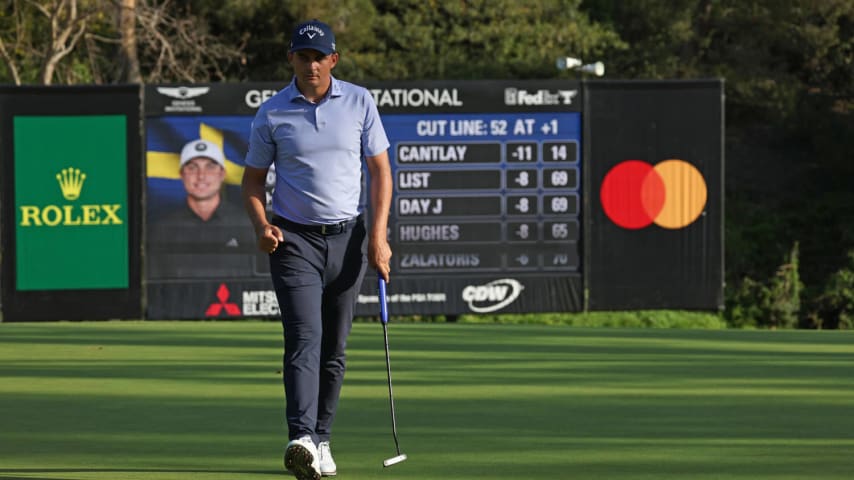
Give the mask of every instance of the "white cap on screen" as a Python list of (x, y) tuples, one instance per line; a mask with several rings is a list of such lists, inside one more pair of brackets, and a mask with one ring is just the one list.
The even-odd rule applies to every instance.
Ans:
[(201, 139), (187, 143), (182, 149), (180, 157), (180, 166), (183, 166), (187, 162), (195, 158), (200, 157), (208, 158), (218, 163), (225, 168), (225, 163), (224, 156), (220, 147), (212, 142)]

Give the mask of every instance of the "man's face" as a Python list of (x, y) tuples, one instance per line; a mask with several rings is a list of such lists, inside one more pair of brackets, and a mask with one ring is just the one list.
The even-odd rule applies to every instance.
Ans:
[(293, 68), (299, 83), (302, 86), (313, 88), (321, 88), (326, 86), (330, 80), (331, 73), (332, 69), (336, 66), (339, 58), (338, 53), (334, 53), (326, 55), (316, 50), (306, 49), (288, 53), (288, 59)]
[(189, 196), (197, 200), (203, 200), (212, 198), (219, 194), (220, 188), (225, 178), (225, 169), (217, 162), (208, 158), (202, 157), (196, 157), (187, 162), (181, 167), (180, 174), (184, 184), (185, 189)]

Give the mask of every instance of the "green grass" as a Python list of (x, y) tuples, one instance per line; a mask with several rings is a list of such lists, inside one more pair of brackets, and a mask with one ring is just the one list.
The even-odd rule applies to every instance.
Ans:
[[(847, 332), (621, 329), (590, 329), (533, 325), (390, 324), (393, 373), (401, 448), (410, 460), (385, 470), (381, 460), (395, 455), (388, 410), (381, 325), (358, 322), (351, 337), (348, 370), (333, 441), (340, 479), (736, 479), (850, 479), (854, 466), (854, 335)], [(0, 324), (0, 479), (281, 479), (281, 449), (285, 441), (280, 363), (281, 327), (273, 322), (110, 322), (96, 323)]]
[(634, 310), (632, 311), (601, 311), (561, 313), (513, 314), (498, 314), (490, 315), (478, 314), (460, 315), (457, 320), (462, 323), (536, 324), (543, 325), (557, 325), (579, 327), (659, 328), (722, 329), (728, 328), (722, 314), (705, 312), (669, 310)]

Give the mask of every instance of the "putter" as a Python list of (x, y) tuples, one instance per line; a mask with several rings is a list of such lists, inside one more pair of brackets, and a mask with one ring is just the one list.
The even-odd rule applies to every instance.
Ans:
[(397, 455), (383, 461), (383, 466), (388, 467), (407, 460), (407, 455), (401, 453), (398, 438), (396, 424), (392, 385), (387, 325), (388, 321), (388, 315), (386, 293), (386, 282), (380, 274), (378, 280), (379, 294), (380, 310), (384, 336), (385, 356), (387, 371), (389, 397), (392, 425), (392, 429)]

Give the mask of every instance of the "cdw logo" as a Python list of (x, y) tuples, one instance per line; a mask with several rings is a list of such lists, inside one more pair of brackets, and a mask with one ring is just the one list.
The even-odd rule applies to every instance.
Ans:
[(508, 305), (518, 298), (521, 292), (524, 288), (521, 283), (513, 279), (499, 279), (486, 284), (477, 286), (471, 285), (464, 288), (462, 292), (462, 297), (472, 311), (479, 313), (486, 313), (498, 310)]

